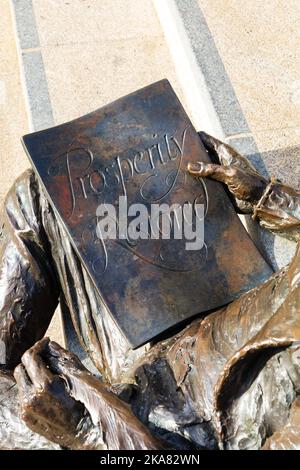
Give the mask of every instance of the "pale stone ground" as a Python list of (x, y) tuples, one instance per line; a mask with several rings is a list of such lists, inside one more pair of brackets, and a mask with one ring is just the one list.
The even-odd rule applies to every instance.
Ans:
[(54, 118), (56, 124), (72, 119), (95, 109), (139, 88), (163, 78), (169, 79), (184, 103), (184, 97), (177, 81), (173, 64), (151, 0), (89, 0), (85, 1), (77, 0), (70, 2), (33, 0), (36, 19)]
[(296, 0), (198, 0), (207, 22), (249, 126), (261, 153), (267, 153), (268, 168), (271, 173), (299, 187), (300, 179), (300, 51), (300, 2)]
[[(51, 124), (58, 124), (86, 113), (138, 88), (165, 77), (169, 79), (189, 113), (186, 97), (180, 85), (170, 53), (159, 21), (152, 0), (32, 0), (39, 42), (24, 52), (28, 64), (42, 54), (51, 110), (44, 115), (53, 117)], [(300, 113), (300, 29), (300, 4), (295, 0), (198, 0), (228, 75), (259, 149), (267, 158), (269, 171), (299, 185)], [(0, 0), (0, 126), (1, 147), (0, 154), (0, 201), (16, 176), (29, 165), (19, 142), (20, 136), (28, 131), (28, 118), (26, 114), (14, 35), (8, 0)], [(50, 332), (59, 342), (63, 342), (58, 314)], [(25, 6), (31, 0), (13, 0)], [(36, 84), (33, 77), (31, 87), (34, 94)]]
[(25, 109), (22, 87), (21, 86), (18, 60), (12, 24), (12, 20), (8, 0), (0, 0), (0, 140), (1, 144), (0, 153), (0, 203), (2, 202), (5, 195), (16, 176), (28, 167), (28, 162), (21, 145), (20, 138), (24, 133), (28, 132), (28, 121)]

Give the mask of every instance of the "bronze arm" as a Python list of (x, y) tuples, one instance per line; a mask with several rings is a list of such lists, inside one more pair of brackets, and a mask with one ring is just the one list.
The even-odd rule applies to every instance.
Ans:
[(20, 177), (7, 195), (0, 224), (0, 333), (1, 349), (5, 356), (2, 360), (2, 368), (13, 369), (20, 361), (22, 354), (38, 340), (44, 336), (58, 302), (59, 289), (51, 259), (50, 247), (42, 224), (38, 199), (39, 193), (36, 181), (32, 173), (28, 171), (28, 177)]
[(200, 132), (199, 135), (206, 149), (215, 163), (209, 164), (200, 163), (197, 165), (188, 164), (188, 171), (196, 177), (209, 177), (225, 184), (228, 188), (234, 199), (236, 206), (243, 212), (252, 212), (254, 218), (258, 219), (261, 226), (273, 232), (295, 241), (300, 240), (300, 192), (273, 179), (267, 181), (250, 163), (247, 159), (239, 154), (230, 146), (209, 135), (204, 132)]
[(135, 417), (130, 407), (113, 393), (108, 386), (95, 377), (86, 369), (75, 355), (66, 351), (57, 344), (44, 338), (22, 356), (22, 363), (15, 369), (15, 377), (17, 381), (22, 405), (21, 411), (23, 419), (30, 429), (63, 446), (72, 449), (97, 450), (107, 449), (112, 450), (156, 450), (168, 448), (167, 444), (153, 436), (143, 423)]

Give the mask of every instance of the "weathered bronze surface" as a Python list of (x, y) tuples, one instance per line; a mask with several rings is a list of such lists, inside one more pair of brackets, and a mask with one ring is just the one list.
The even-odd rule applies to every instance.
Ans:
[[(0, 375), (0, 449), (56, 448), (83, 449), (156, 449), (167, 448), (186, 449), (300, 449), (299, 409), (300, 367), (300, 191), (275, 181), (264, 181), (260, 174), (255, 178), (252, 166), (232, 148), (212, 137), (201, 133), (200, 137), (218, 165), (204, 164), (197, 168), (197, 176), (216, 178), (228, 185), (230, 197), (248, 202), (260, 225), (299, 243), (290, 265), (273, 274), (265, 283), (251, 290), (229, 304), (193, 321), (180, 331), (133, 351), (108, 312), (101, 311), (98, 293), (82, 266), (61, 223), (40, 187), (33, 171), (26, 171), (16, 180), (6, 198), (0, 220), (0, 363), (6, 357)], [(86, 370), (78, 358), (46, 339), (41, 340), (56, 308), (59, 292), (71, 317), (81, 343), (101, 375), (101, 381)], [(15, 375), (15, 385), (11, 372), (16, 364)]]
[[(23, 141), (31, 161), (64, 225), (72, 238), (75, 248), (93, 280), (103, 300), (103, 310), (107, 307), (134, 349), (172, 327), (199, 313), (225, 304), (237, 297), (243, 292), (261, 283), (270, 275), (271, 271), (254, 246), (240, 222), (221, 184), (215, 181), (201, 180), (201, 184), (186, 173), (187, 162), (210, 162), (209, 157), (183, 108), (168, 81), (164, 79), (81, 118), (54, 128), (25, 136)], [(186, 240), (139, 240), (135, 244), (128, 240), (100, 240), (96, 233), (96, 208), (101, 203), (118, 204), (118, 196), (127, 196), (128, 206), (133, 203), (142, 203), (149, 207), (151, 203), (203, 203), (205, 208), (205, 245), (201, 251), (188, 251), (184, 248)]]

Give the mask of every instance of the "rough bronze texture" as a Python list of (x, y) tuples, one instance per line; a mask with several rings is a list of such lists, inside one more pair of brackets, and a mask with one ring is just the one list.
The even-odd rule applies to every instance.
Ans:
[[(264, 181), (254, 170), (248, 162), (227, 145), (201, 132), (200, 137), (217, 165), (203, 164), (192, 170), (195, 176), (215, 178), (227, 184), (233, 198), (241, 199), (265, 228), (298, 242), (295, 256), (290, 265), (273, 274), (265, 283), (245, 293), (231, 303), (199, 317), (175, 333), (133, 350), (108, 313), (100, 308), (101, 302), (98, 292), (80, 261), (59, 218), (53, 211), (33, 172), (28, 170), (16, 180), (7, 196), (1, 217), (0, 244), (0, 346), (4, 372), (0, 374), (0, 449), (60, 447), (72, 449), (157, 449), (165, 448), (188, 449), (300, 449), (299, 415), (300, 369), (300, 192), (281, 183)], [(54, 343), (42, 338), (56, 307), (59, 294), (71, 317), (80, 341), (102, 378), (91, 375), (77, 358)], [(18, 364), (15, 370), (16, 385), (10, 371)]]
[[(186, 173), (187, 162), (210, 162), (209, 157), (183, 108), (167, 80), (163, 80), (138, 91), (75, 121), (50, 129), (25, 136), (23, 142), (35, 169), (54, 207), (71, 238), (73, 245), (91, 277), (102, 299), (101, 309), (108, 309), (132, 346), (136, 348), (195, 315), (227, 303), (247, 290), (260, 284), (271, 274), (271, 270), (256, 249), (239, 220), (230, 201), (221, 184), (215, 181), (201, 179), (200, 183)], [(126, 196), (128, 207), (133, 203), (144, 203), (150, 212), (152, 203), (204, 205), (204, 245), (201, 250), (189, 251), (185, 248), (186, 239), (141, 239), (134, 241), (130, 239), (103, 240), (96, 235), (97, 220), (96, 211), (99, 204), (109, 203), (118, 208), (118, 196)]]

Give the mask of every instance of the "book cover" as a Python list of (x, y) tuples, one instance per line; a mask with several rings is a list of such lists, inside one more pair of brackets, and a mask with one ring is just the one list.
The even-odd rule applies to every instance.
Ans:
[[(24, 136), (23, 144), (53, 208), (66, 230), (81, 261), (91, 277), (101, 297), (104, 308), (108, 310), (132, 346), (136, 348), (196, 315), (226, 304), (264, 281), (271, 274), (271, 270), (255, 247), (240, 221), (222, 184), (208, 179), (197, 180), (186, 173), (187, 162), (210, 162), (209, 156), (168, 80), (162, 80), (135, 92), (80, 118), (58, 126)], [(152, 211), (162, 205), (163, 209), (189, 207), (195, 220), (184, 217), (181, 223), (187, 226), (180, 239), (175, 229), (179, 223), (174, 212), (170, 211), (170, 235), (160, 226), (161, 214), (153, 228)], [(136, 216), (148, 210), (150, 231), (145, 224), (139, 224), (140, 238), (135, 240), (123, 227), (128, 227), (128, 221), (139, 225), (131, 213), (126, 223), (124, 213), (135, 204)], [(121, 233), (114, 238), (105, 239), (98, 224), (105, 217), (99, 208), (114, 207), (111, 223)], [(203, 238), (197, 249), (187, 249), (188, 228), (193, 232), (198, 221), (201, 226)]]

